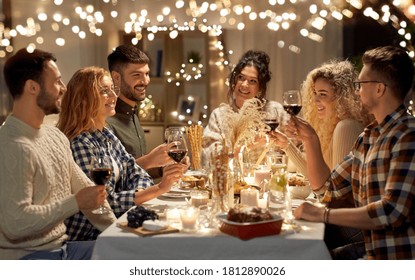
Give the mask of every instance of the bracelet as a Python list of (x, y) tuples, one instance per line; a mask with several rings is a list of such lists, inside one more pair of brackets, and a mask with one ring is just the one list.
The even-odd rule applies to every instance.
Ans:
[(325, 207), (324, 214), (324, 215), (323, 219), (325, 224), (329, 224), (329, 217), (330, 211), (331, 209), (327, 207)]

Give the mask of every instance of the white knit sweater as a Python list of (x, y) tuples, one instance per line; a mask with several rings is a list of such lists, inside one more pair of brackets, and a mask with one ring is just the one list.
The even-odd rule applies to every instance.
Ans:
[[(94, 185), (76, 164), (73, 159), (67, 138), (55, 127), (44, 125), (39, 129), (31, 127), (13, 116), (9, 116), (0, 130), (0, 259), (16, 259), (28, 254), (30, 250), (47, 250), (59, 248), (66, 239), (64, 220), (79, 211), (74, 194), (81, 188)], [(95, 215), (88, 211), (83, 211), (96, 227), (103, 230), (116, 219), (113, 214), (105, 215)]]
[[(215, 150), (215, 144), (220, 149), (222, 145), (222, 135), (228, 136), (229, 132), (226, 129), (227, 126), (223, 124), (228, 121), (225, 117), (225, 109), (222, 107), (218, 107), (213, 110), (210, 116), (209, 121), (203, 132), (203, 158), (208, 161)], [(269, 106), (276, 108), (279, 113), (279, 121), (281, 124), (286, 122), (288, 118), (287, 114), (280, 103), (273, 101), (269, 101)]]
[[(362, 124), (355, 120), (349, 119), (345, 119), (340, 121), (336, 126), (333, 132), (331, 143), (332, 144), (328, 147), (328, 151), (325, 151), (327, 156), (328, 162), (326, 162), (330, 169), (334, 169), (335, 166), (342, 161), (347, 154), (351, 151), (353, 145), (357, 139), (358, 136), (362, 133), (364, 128)], [(306, 160), (300, 150), (291, 143), (290, 143), (285, 150), (284, 150), (289, 158), (294, 164), (296, 168), (297, 172), (301, 173), (307, 177), (307, 167)]]

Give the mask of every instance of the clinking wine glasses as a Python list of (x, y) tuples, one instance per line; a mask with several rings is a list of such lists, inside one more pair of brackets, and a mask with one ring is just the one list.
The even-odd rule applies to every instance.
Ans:
[[(106, 185), (107, 182), (111, 176), (112, 172), (112, 166), (110, 157), (106, 155), (101, 154), (99, 155), (92, 156), (91, 163), (90, 175), (93, 181), (98, 185)], [(108, 208), (102, 205), (97, 209), (93, 210), (92, 213), (97, 214), (104, 214), (112, 211)]]
[(279, 116), (277, 108), (269, 106), (270, 107), (265, 107), (264, 112), (263, 122), (270, 127), (270, 130), (273, 131), (279, 126)]
[(293, 116), (296, 116), (301, 111), (302, 107), (302, 101), (300, 92), (297, 90), (291, 90), (283, 93), (283, 106), (286, 112)]

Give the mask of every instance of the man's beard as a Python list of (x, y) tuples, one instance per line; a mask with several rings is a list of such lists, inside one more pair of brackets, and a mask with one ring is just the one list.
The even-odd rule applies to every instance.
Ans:
[(61, 107), (57, 105), (57, 100), (52, 98), (52, 95), (50, 94), (42, 87), (42, 88), (37, 98), (37, 105), (41, 108), (42, 108), (46, 116), (47, 115), (52, 114), (56, 114), (60, 113), (61, 109)]
[(120, 88), (120, 92), (128, 99), (133, 101), (140, 102), (144, 100), (145, 98), (145, 94), (144, 97), (141, 97), (141, 93), (140, 95), (138, 95), (134, 92), (134, 88), (132, 88), (125, 82), (123, 78), (120, 79), (122, 79)]

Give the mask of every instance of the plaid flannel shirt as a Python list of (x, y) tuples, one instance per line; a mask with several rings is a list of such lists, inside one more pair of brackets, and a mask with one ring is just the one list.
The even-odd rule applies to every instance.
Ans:
[(375, 122), (367, 127), (357, 140), (351, 154), (347, 156), (343, 162), (338, 165), (332, 173), (324, 200), (334, 199), (352, 191), (356, 207), (366, 206), (369, 216), (377, 226), (375, 230), (364, 230), (367, 258), (372, 259), (415, 259), (415, 253), (415, 124), (415, 118), (406, 113), (406, 108), (402, 105), (387, 117), (379, 125)]
[[(117, 137), (108, 129), (104, 127), (103, 131), (84, 132), (71, 141), (71, 147), (73, 156), (76, 162), (89, 178), (90, 176), (90, 166), (91, 156), (100, 153), (104, 153), (112, 158), (112, 162), (118, 166), (119, 173), (117, 182), (114, 171), (107, 183), (107, 189), (108, 195), (107, 199), (117, 218), (134, 206), (134, 198), (136, 190), (142, 188), (146, 188), (155, 184), (147, 172), (135, 163), (135, 159), (129, 154), (126, 151)], [(70, 240), (95, 240), (100, 232), (87, 219), (81, 212), (79, 212), (66, 220), (67, 232)]]

